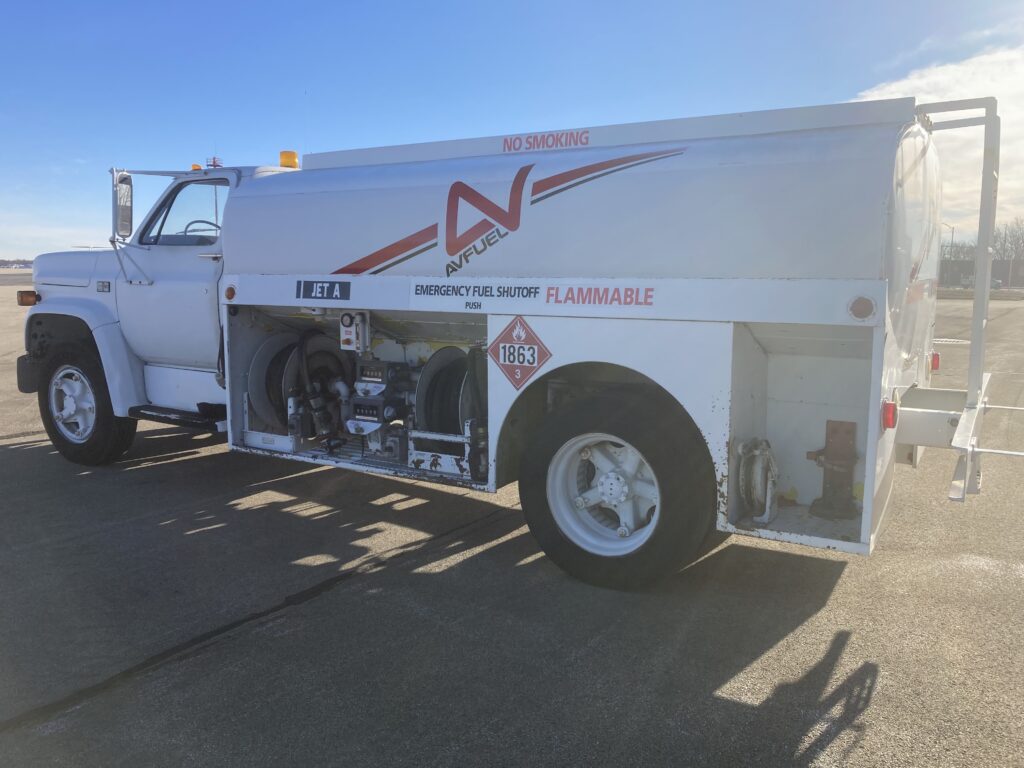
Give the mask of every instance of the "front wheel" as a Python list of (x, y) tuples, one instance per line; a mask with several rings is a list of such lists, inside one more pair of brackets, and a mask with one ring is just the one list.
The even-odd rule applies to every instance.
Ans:
[(680, 406), (655, 397), (644, 402), (593, 396), (576, 402), (549, 418), (522, 464), (519, 491), (527, 524), (547, 555), (562, 569), (588, 583), (618, 588), (636, 588), (676, 571), (693, 558), (710, 529), (715, 509), (714, 471), (703, 437), (687, 417), (670, 411)]
[(113, 412), (101, 363), (92, 351), (78, 345), (65, 345), (55, 348), (44, 364), (41, 373), (38, 400), (42, 422), (51, 441), (62, 456), (75, 463), (92, 466), (110, 463), (125, 453), (133, 441), (137, 425), (135, 419), (118, 417)]

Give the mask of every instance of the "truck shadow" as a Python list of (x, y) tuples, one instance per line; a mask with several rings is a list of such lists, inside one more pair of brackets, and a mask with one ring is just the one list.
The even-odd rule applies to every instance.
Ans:
[[(438, 572), (433, 563), (419, 564), (413, 571), (437, 576), (429, 584), (411, 587), (397, 576), (376, 583), (376, 588), (416, 594), (415, 606), (432, 605), (431, 622), (422, 621), (415, 609), (403, 614), (402, 623), (418, 641), (437, 649), (443, 667), (429, 677), (433, 691), (422, 690), (423, 700), (457, 697), (499, 672), (498, 692), (516, 704), (505, 707), (477, 701), (480, 718), (509, 723), (508, 732), (531, 731), (547, 764), (810, 765), (826, 752), (837, 765), (862, 742), (866, 729), (860, 718), (870, 706), (879, 672), (875, 662), (845, 658), (853, 634), (849, 630), (823, 627), (808, 638), (804, 626), (825, 606), (845, 568), (844, 561), (725, 540), (680, 574), (648, 592), (626, 593), (594, 589), (566, 577), (541, 556), (528, 533), (505, 521), (496, 524), (487, 551)], [(496, 744), (508, 744), (509, 734), (503, 729), (496, 740), (493, 730), (465, 735), (459, 750), (486, 763), (503, 761)], [(493, 613), (482, 641), (429, 628), (433, 625), (458, 626), (467, 605)], [(373, 730), (371, 719), (397, 725), (394, 714), (372, 708), (363, 726)], [(500, 583), (509, 581), (510, 569), (516, 584), (514, 595)], [(463, 609), (447, 607), (456, 594)], [(372, 622), (376, 615), (371, 608), (361, 619)], [(346, 709), (344, 717), (360, 719), (360, 714)], [(380, 685), (402, 684), (385, 676)]]
[[(288, 658), (311, 653), (323, 658), (323, 675), (278, 694), (278, 704), (303, 713), (320, 730), (337, 761), (366, 759), (366, 745), (391, 744), (394, 752), (373, 752), (382, 762), (418, 764), (433, 750), (477, 763), (508, 762), (509, 744), (529, 734), (532, 752), (552, 763), (810, 764), (824, 752), (849, 751), (860, 741), (878, 670), (875, 664), (844, 659), (851, 633), (834, 627), (801, 641), (800, 659), (777, 649), (825, 606), (846, 565), (841, 559), (792, 553), (781, 548), (724, 542), (677, 576), (647, 592), (625, 593), (590, 588), (565, 576), (537, 551), (510, 491), (497, 497), (212, 450), (223, 439), (167, 429), (146, 430), (122, 462), (88, 470), (65, 463), (41, 435), (0, 446), (6, 495), (0, 576), (12, 587), (0, 594), (3, 615), (18, 616), (17, 631), (5, 634), (0, 733), (38, 722), (168, 664), (168, 647), (186, 654), (224, 633), (285, 623)], [(280, 715), (237, 691), (241, 716), (272, 733)], [(441, 735), (413, 745), (405, 759), (393, 736), (407, 728), (411, 710), (416, 712), (416, 732)], [(371, 671), (358, 661), (366, 645), (382, 645), (390, 660)], [(402, 690), (404, 703), (349, 692), (365, 691), (369, 674), (375, 690)], [(245, 686), (234, 677), (219, 684)]]

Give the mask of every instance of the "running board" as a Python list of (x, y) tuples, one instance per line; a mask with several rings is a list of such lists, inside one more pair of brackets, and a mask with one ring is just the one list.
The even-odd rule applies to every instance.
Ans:
[(141, 420), (151, 421), (178, 426), (193, 430), (211, 432), (226, 432), (226, 413), (211, 415), (153, 405), (130, 407), (128, 413), (129, 417)]

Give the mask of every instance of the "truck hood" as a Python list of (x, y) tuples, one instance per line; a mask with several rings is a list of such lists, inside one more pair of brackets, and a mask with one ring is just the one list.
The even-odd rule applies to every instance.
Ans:
[(33, 267), (33, 280), (35, 284), (80, 287), (84, 287), (90, 284), (99, 254), (107, 252), (97, 249), (47, 253), (36, 257)]

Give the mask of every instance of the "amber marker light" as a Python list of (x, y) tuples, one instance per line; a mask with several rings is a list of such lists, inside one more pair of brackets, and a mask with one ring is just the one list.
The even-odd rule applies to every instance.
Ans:
[(33, 290), (21, 290), (17, 292), (17, 305), (25, 307), (30, 307), (40, 303), (41, 299), (40, 295)]
[(224, 294), (225, 299), (229, 301), (234, 299), (236, 295), (236, 290), (234, 286), (228, 286), (226, 288)]

